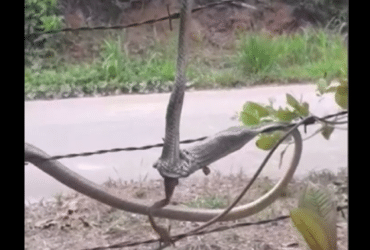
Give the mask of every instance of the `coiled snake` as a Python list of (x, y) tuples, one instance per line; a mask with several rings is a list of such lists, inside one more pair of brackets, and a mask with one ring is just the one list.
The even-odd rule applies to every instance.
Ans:
[[(25, 142), (25, 161), (30, 162), (59, 181), (71, 188), (103, 203), (130, 212), (186, 221), (207, 221), (218, 215), (222, 210), (180, 208), (169, 205), (165, 207), (168, 203), (179, 178), (186, 177), (202, 168), (208, 174), (208, 165), (217, 160), (239, 149), (260, 133), (277, 129), (286, 130), (286, 125), (274, 124), (263, 128), (251, 129), (244, 127), (230, 128), (206, 139), (189, 148), (180, 150), (179, 145), (179, 132), (181, 111), (184, 98), (186, 80), (185, 75), (187, 57), (188, 53), (187, 46), (188, 29), (191, 16), (191, 10), (192, 0), (181, 0), (181, 8), (176, 79), (174, 88), (167, 108), (164, 144), (161, 156), (154, 166), (164, 178), (167, 198), (151, 206), (140, 201), (127, 201), (116, 197), (104, 191), (101, 187), (70, 170), (56, 160), (48, 161), (49, 155), (32, 145)], [(296, 128), (292, 133), (295, 144), (294, 154), (288, 170), (274, 188), (258, 199), (248, 204), (239, 206), (233, 209), (220, 220), (234, 220), (251, 215), (260, 211), (272, 203), (279, 195), (281, 191), (290, 181), (299, 162), (302, 150), (302, 137)]]

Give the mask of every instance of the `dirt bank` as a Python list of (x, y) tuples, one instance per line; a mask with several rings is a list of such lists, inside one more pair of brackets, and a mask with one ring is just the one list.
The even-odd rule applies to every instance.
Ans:
[[(321, 9), (305, 4), (300, 4), (296, 1), (280, 1), (248, 0), (240, 2), (256, 7), (253, 9), (238, 3), (227, 3), (200, 10), (193, 14), (190, 36), (194, 42), (207, 42), (211, 46), (229, 48), (239, 31), (244, 31), (252, 32), (263, 31), (272, 35), (286, 33), (296, 32), (305, 27), (323, 24), (328, 17), (328, 13)], [(113, 2), (107, 1), (103, 4), (98, 1), (81, 1), (71, 4), (69, 0), (62, 1), (65, 22), (68, 27), (78, 28), (84, 26), (98, 26), (125, 25), (163, 17), (168, 15), (165, 0), (154, 0), (122, 2)], [(132, 52), (141, 53), (153, 40), (160, 41), (167, 41), (172, 33), (177, 31), (178, 20), (172, 20), (173, 30), (171, 32), (168, 20), (127, 29), (125, 35), (125, 46)], [(97, 52), (91, 44), (91, 40), (101, 36), (106, 37), (106, 33), (94, 32), (92, 39), (90, 32), (66, 34), (70, 43), (68, 53), (76, 59), (83, 60)], [(179, 7), (178, 1), (170, 1), (170, 13), (179, 12)], [(211, 2), (203, 0), (196, 0), (193, 7), (197, 7)]]

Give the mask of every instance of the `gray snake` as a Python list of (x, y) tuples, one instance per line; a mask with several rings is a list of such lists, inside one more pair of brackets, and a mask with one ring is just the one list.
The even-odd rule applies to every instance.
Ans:
[[(180, 150), (179, 145), (179, 131), (182, 106), (184, 98), (186, 80), (185, 75), (187, 55), (187, 27), (190, 20), (191, 5), (189, 0), (182, 0), (178, 54), (176, 82), (167, 108), (164, 145), (161, 157), (154, 165), (163, 177), (178, 178), (186, 177), (198, 170), (239, 149), (260, 133), (274, 128), (286, 130), (283, 125), (273, 124), (267, 127), (256, 129), (251, 129), (244, 127), (233, 128), (218, 133), (186, 149)], [(48, 161), (42, 160), (50, 157), (49, 155), (31, 144), (25, 143), (25, 161), (30, 162), (65, 185), (75, 190), (110, 206), (130, 212), (148, 215), (150, 204), (135, 200), (129, 201), (123, 200), (108, 193), (103, 188), (72, 171), (56, 160)], [(268, 192), (254, 202), (236, 207), (220, 220), (233, 220), (245, 217), (260, 211), (269, 205), (279, 196), (280, 192), (290, 181), (299, 162), (302, 150), (302, 138), (297, 128), (292, 133), (295, 143), (294, 154), (288, 170), (276, 185)], [(195, 209), (185, 208), (170, 205), (152, 212), (154, 216), (187, 221), (208, 221), (223, 211), (216, 209)]]

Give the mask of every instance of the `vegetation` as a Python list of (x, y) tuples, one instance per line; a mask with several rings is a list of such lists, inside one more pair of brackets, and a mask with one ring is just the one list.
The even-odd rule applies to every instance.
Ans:
[(347, 61), (347, 55), (346, 48), (341, 40), (340, 36), (332, 36), (328, 34), (323, 30), (313, 31), (315, 30), (306, 30), (301, 34), (295, 34), (287, 36), (268, 37), (262, 34), (254, 34), (248, 37), (244, 36), (241, 43), (238, 59), (244, 73), (253, 77), (257, 76), (259, 80), (268, 79), (275, 81), (308, 80), (315, 80), (323, 76), (328, 73), (338, 77), (343, 77), (346, 75)]
[[(310, 249), (317, 250), (332, 250), (337, 249), (337, 231), (336, 227), (337, 217), (336, 203), (332, 196), (330, 191), (325, 188), (325, 185), (316, 185), (309, 181), (307, 186), (299, 200), (298, 207), (290, 211), (290, 216), (293, 223), (303, 237)], [(247, 102), (244, 106), (239, 118), (247, 126), (253, 126), (268, 121), (290, 122), (295, 119), (306, 117), (310, 114), (309, 105), (307, 102), (299, 102), (291, 94), (286, 94), (287, 107), (276, 109), (273, 107), (273, 103), (267, 106), (252, 102)], [(334, 93), (335, 102), (345, 111), (348, 107), (348, 83), (347, 78), (342, 78), (337, 81), (331, 81), (330, 78), (321, 78), (317, 84), (317, 95), (322, 95), (328, 93)], [(261, 134), (255, 145), (263, 150), (270, 150), (281, 139), (283, 132), (277, 131), (267, 134)], [(314, 135), (320, 132), (324, 138), (328, 140), (335, 128), (335, 122), (329, 123), (323, 122), (322, 127), (313, 134)], [(327, 179), (329, 184), (331, 177), (330, 173)], [(283, 157), (285, 149), (280, 156)], [(313, 175), (311, 179), (315, 179)]]
[[(342, 78), (347, 76), (347, 49), (339, 35), (333, 35), (323, 30), (306, 30), (300, 34), (286, 35), (271, 37), (261, 33), (249, 34), (241, 34), (235, 43), (235, 49), (226, 51), (216, 50), (211, 56), (204, 51), (201, 43), (194, 48), (189, 62), (188, 77), (193, 87), (198, 89), (211, 88), (225, 88), (273, 82), (287, 82), (312, 81), (328, 75), (332, 77)], [(146, 51), (139, 56), (129, 51), (123, 45), (124, 38), (121, 34), (104, 40), (100, 45), (100, 56), (91, 63), (72, 64), (58, 60), (57, 55), (52, 54), (47, 58), (25, 67), (25, 99), (45, 99), (129, 93), (168, 92), (175, 75), (176, 43), (174, 38), (164, 46), (158, 43), (148, 47)]]
[[(33, 34), (37, 32), (60, 29), (62, 26), (62, 18), (59, 12), (57, 4), (57, 0), (25, 0), (24, 11), (25, 16), (24, 29), (25, 35), (28, 38), (24, 40), (25, 50), (25, 65), (29, 67), (32, 66), (32, 61), (36, 58), (42, 57), (49, 52), (43, 50), (47, 43), (52, 43), (56, 40), (50, 40), (51, 35), (47, 35)], [(54, 36), (55, 39), (60, 36)]]
[[(62, 12), (68, 1), (46, 0), (25, 0), (25, 100), (61, 98), (129, 93), (141, 93), (169, 91), (175, 75), (176, 39), (174, 38), (165, 44), (154, 42), (142, 49), (142, 53), (131, 51), (125, 46), (124, 30), (117, 33), (110, 31), (100, 34), (105, 40), (96, 39), (96, 31), (89, 33), (89, 40), (94, 40), (88, 49), (93, 58), (82, 62), (74, 63), (65, 56), (66, 49), (81, 38), (78, 33), (34, 34), (42, 31), (57, 30), (64, 26)], [(188, 70), (188, 78), (192, 86), (199, 89), (210, 88), (225, 88), (273, 82), (288, 83), (286, 82), (314, 81), (324, 76), (343, 78), (347, 77), (347, 49), (341, 36), (345, 35), (348, 22), (348, 0), (316, 0), (301, 2), (297, 11), (303, 11), (315, 14), (317, 22), (314, 26), (323, 27), (319, 30), (308, 29), (298, 34), (277, 36), (272, 37), (259, 33), (242, 33), (235, 42), (234, 49), (226, 49), (212, 48), (207, 52), (210, 46), (205, 46), (206, 41), (199, 40), (190, 47), (193, 49)], [(207, 4), (210, 0), (199, 0), (198, 4)], [(294, 4), (289, 0), (285, 0), (289, 4)]]

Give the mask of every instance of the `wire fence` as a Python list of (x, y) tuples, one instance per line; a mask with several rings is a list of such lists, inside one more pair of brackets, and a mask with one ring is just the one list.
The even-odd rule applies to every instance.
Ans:
[[(125, 151), (130, 151), (145, 150), (158, 147), (162, 147), (165, 143), (159, 143), (157, 144), (148, 145), (137, 147), (116, 148), (101, 150), (99, 150), (90, 152), (74, 153), (63, 155), (58, 155), (48, 158), (42, 160), (57, 160), (65, 158), (85, 157), (93, 155), (103, 154), (110, 153)], [(181, 144), (186, 144), (201, 141), (207, 138), (208, 137), (201, 137), (199, 138), (180, 141)]]

